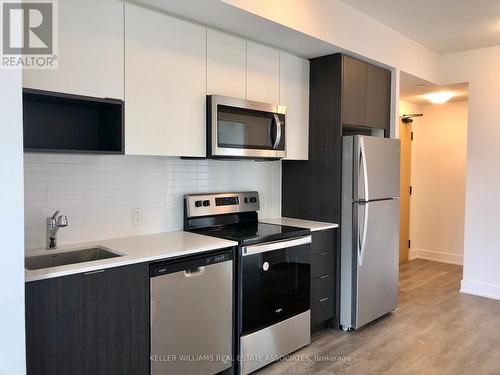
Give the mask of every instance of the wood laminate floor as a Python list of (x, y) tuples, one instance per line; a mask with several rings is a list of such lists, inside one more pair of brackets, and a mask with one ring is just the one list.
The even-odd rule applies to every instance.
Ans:
[(393, 313), (357, 331), (346, 333), (335, 330), (325, 330), (313, 336), (311, 345), (294, 353), (287, 359), (273, 364), (259, 371), (259, 375), (298, 374), (430, 374), (462, 374), (466, 375), (500, 374), (500, 301), (467, 295), (459, 293), (462, 267), (458, 266), (421, 260), (415, 260), (400, 267), (400, 287), (399, 308)]

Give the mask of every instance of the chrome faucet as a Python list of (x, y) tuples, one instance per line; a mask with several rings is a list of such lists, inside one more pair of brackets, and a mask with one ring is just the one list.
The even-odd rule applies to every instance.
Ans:
[(58, 209), (52, 216), (47, 218), (46, 243), (46, 249), (57, 249), (57, 233), (60, 228), (68, 226), (68, 221), (66, 215), (59, 215), (60, 211)]

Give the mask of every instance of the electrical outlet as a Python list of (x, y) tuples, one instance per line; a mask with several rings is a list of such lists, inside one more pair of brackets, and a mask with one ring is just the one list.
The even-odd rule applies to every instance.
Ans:
[(142, 225), (143, 223), (143, 212), (142, 208), (134, 208), (133, 211), (133, 225)]

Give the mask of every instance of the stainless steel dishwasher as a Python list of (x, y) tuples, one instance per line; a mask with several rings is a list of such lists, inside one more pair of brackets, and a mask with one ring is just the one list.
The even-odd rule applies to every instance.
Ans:
[(175, 374), (202, 375), (215, 374), (232, 368), (233, 329), (233, 269), (232, 250), (228, 249), (220, 252), (191, 257), (179, 260), (155, 263), (150, 266), (151, 308), (151, 375)]

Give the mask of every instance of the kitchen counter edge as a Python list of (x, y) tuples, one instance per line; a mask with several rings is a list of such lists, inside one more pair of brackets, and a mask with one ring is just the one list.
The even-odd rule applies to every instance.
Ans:
[(25, 257), (52, 254), (94, 247), (102, 247), (116, 253), (122, 254), (124, 256), (93, 261), (36, 270), (25, 269), (25, 282), (29, 282), (71, 275), (91, 272), (103, 269), (111, 268), (146, 262), (152, 262), (199, 254), (206, 252), (237, 246), (238, 242), (182, 231), (174, 231), (147, 235), (143, 235), (106, 240), (62, 245), (57, 250), (35, 249), (26, 249)]

